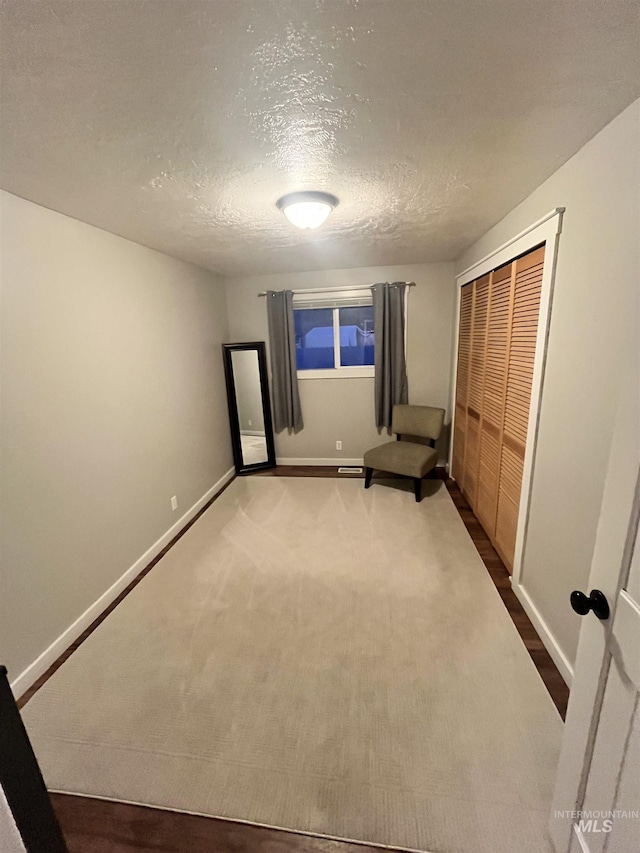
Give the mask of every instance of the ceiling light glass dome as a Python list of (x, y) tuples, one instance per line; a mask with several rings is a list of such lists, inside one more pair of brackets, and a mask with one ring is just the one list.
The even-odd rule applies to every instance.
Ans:
[(338, 204), (338, 199), (331, 194), (315, 191), (298, 192), (285, 195), (278, 200), (276, 205), (293, 225), (302, 229), (315, 229), (323, 224), (331, 212)]

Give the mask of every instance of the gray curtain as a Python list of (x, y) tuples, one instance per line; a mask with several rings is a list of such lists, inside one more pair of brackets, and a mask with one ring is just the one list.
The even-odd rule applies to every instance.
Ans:
[(272, 382), (271, 393), (273, 407), (274, 432), (279, 433), (286, 428), (298, 433), (303, 427), (303, 422), (298, 390), (292, 291), (267, 291), (266, 297), (269, 335), (269, 346)]
[(372, 288), (374, 311), (375, 348), (374, 352), (375, 372), (375, 411), (376, 425), (379, 430), (391, 427), (393, 406), (397, 404), (406, 404), (408, 400), (408, 390), (404, 344), (405, 298), (406, 283), (397, 282), (392, 284), (386, 283), (375, 284)]

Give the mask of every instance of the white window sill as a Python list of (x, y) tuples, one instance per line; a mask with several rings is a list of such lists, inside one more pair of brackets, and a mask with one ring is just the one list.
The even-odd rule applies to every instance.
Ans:
[(320, 369), (298, 370), (297, 374), (298, 380), (319, 379), (334, 379), (357, 378), (374, 378), (376, 369), (372, 366), (365, 366), (363, 367), (344, 367), (329, 369)]

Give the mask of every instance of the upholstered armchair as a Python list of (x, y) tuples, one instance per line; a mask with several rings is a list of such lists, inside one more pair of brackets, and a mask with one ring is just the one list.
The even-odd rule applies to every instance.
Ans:
[(445, 413), (444, 409), (425, 406), (407, 405), (397, 405), (393, 407), (392, 420), (392, 431), (398, 439), (367, 450), (364, 455), (365, 477), (365, 489), (370, 487), (374, 469), (401, 475), (413, 478), (416, 502), (420, 502), (422, 480), (437, 464), (438, 455), (434, 444), (441, 434)]

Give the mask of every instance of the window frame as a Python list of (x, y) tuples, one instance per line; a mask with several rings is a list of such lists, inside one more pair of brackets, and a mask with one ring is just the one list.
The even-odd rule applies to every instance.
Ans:
[[(356, 304), (350, 306), (346, 300), (345, 303), (326, 308), (332, 311), (334, 359), (337, 364), (332, 368), (322, 368), (300, 369), (296, 370), (298, 380), (336, 379), (359, 378), (375, 378), (375, 365), (349, 366), (341, 366), (340, 361), (340, 333), (339, 314), (340, 308), (358, 307)], [(297, 306), (294, 301), (293, 310), (309, 310), (312, 306), (306, 306), (303, 298)], [(355, 303), (357, 291), (353, 291), (354, 304)], [(314, 301), (310, 299), (306, 301)]]

